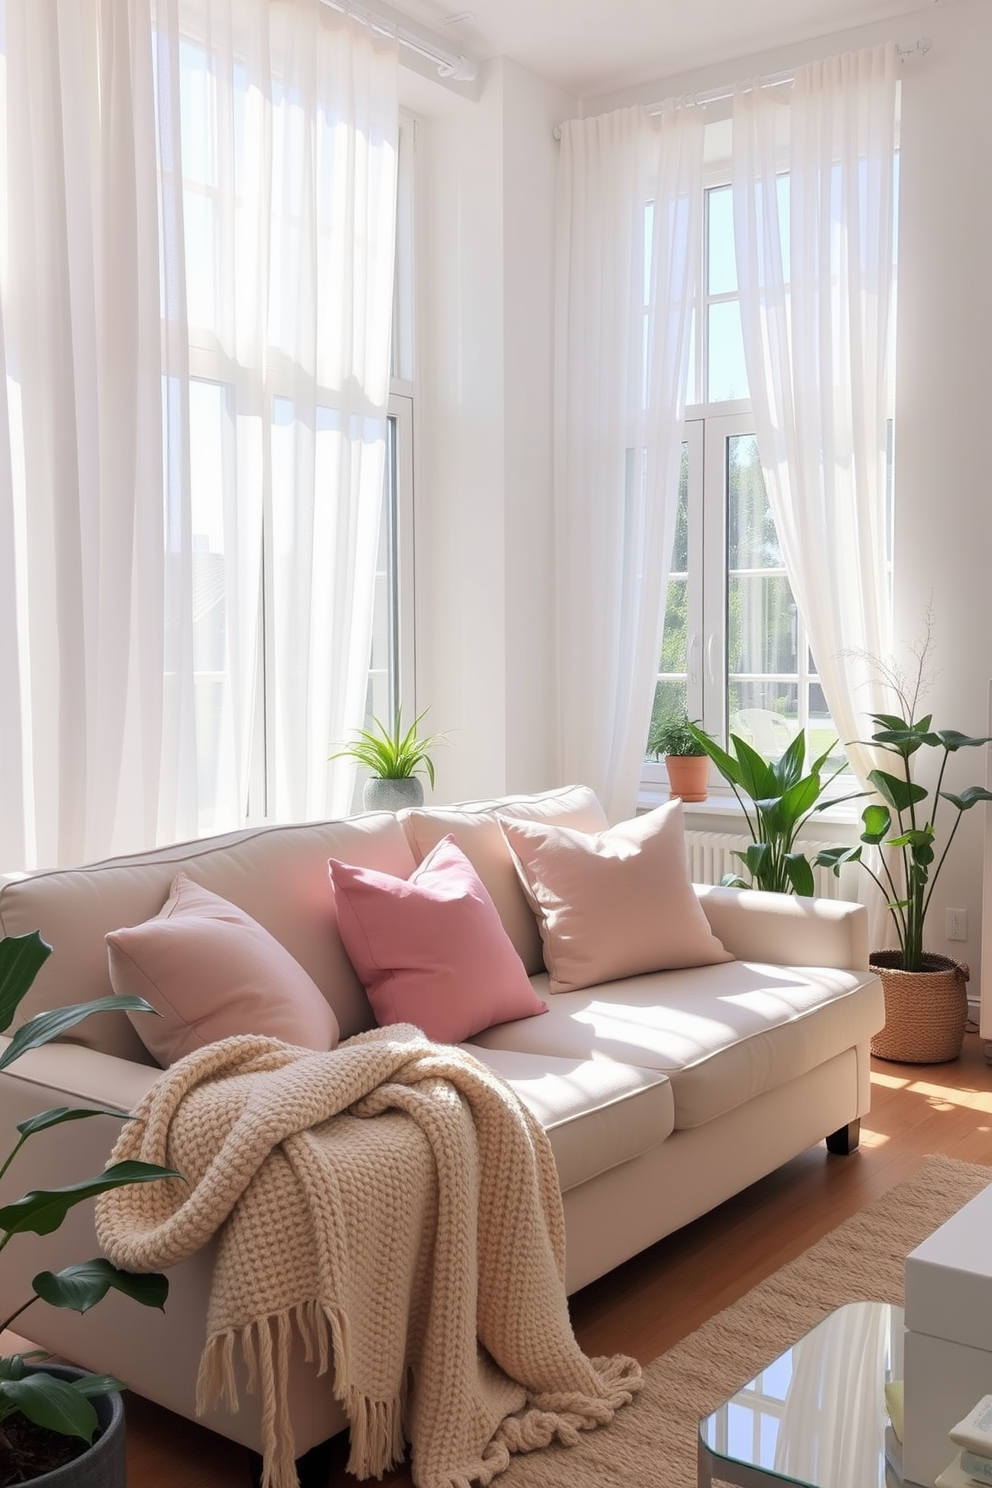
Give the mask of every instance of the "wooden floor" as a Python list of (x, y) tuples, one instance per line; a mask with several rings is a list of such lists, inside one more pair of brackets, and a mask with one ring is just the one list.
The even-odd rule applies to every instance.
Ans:
[[(927, 1154), (942, 1153), (962, 1160), (992, 1165), (992, 1068), (985, 1062), (983, 1041), (969, 1033), (961, 1059), (949, 1064), (923, 1067), (874, 1061), (872, 1112), (863, 1124), (860, 1149), (850, 1157), (829, 1156), (822, 1145), (809, 1151), (699, 1221), (663, 1241), (572, 1298), (573, 1323), (581, 1345), (590, 1355), (624, 1351), (647, 1363), (854, 1212), (915, 1171)], [(244, 1452), (224, 1439), (138, 1399), (126, 1397), (130, 1488), (246, 1488), (251, 1478)], [(356, 1484), (344, 1471), (342, 1451), (330, 1469), (330, 1488)], [(410, 1475), (402, 1469), (381, 1480), (391, 1488), (408, 1488)]]

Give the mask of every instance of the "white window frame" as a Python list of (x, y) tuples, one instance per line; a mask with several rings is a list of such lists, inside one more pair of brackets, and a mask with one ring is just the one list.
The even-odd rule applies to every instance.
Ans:
[[(683, 436), (688, 450), (688, 518), (687, 639), (686, 710), (690, 719), (699, 720), (710, 734), (725, 743), (729, 735), (728, 698), (730, 679), (728, 671), (728, 441), (735, 436), (754, 436), (754, 421), (749, 402), (738, 400), (688, 409)], [(802, 617), (797, 615), (797, 671), (784, 680), (798, 687), (800, 724), (808, 722), (808, 685), (817, 679), (807, 666), (809, 648)], [(642, 786), (653, 796), (669, 783), (663, 760), (646, 759), (642, 774)], [(711, 770), (710, 793), (733, 800), (732, 792), (716, 771)], [(678, 673), (658, 673), (659, 679), (679, 680)]]
[(378, 638), (387, 650), (386, 675), (379, 668), (380, 686), (376, 686), (371, 666), (369, 722), (373, 713), (387, 722), (397, 708), (403, 706), (404, 715), (412, 722), (410, 708), (415, 686), (414, 524), (413, 517), (414, 454), (413, 437), (414, 403), (411, 387), (394, 378), (393, 388), (404, 387), (404, 391), (391, 391), (388, 406), (390, 430), (388, 454), (392, 469), (387, 469), (387, 488), (384, 493), (382, 550), (386, 566), (377, 573), (377, 583), (386, 585), (384, 607), (387, 613), (388, 636)]

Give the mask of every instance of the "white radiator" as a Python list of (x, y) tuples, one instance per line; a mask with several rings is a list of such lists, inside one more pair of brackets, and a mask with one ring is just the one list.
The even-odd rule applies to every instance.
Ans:
[[(709, 832), (704, 830), (687, 830), (685, 836), (687, 857), (690, 877), (693, 882), (717, 885), (727, 873), (738, 874), (747, 881), (748, 876), (741, 861), (733, 855), (735, 851), (745, 851), (751, 839), (739, 834)], [(838, 878), (830, 868), (813, 868), (815, 892), (818, 897), (842, 900), (857, 899), (857, 878), (859, 870), (856, 864), (844, 864)], [(822, 842), (798, 841), (794, 848), (805, 853), (811, 864), (817, 852), (827, 845)]]

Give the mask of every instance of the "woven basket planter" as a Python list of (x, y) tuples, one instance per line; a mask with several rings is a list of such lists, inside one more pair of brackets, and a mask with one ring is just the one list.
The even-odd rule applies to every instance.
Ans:
[(882, 981), (885, 1003), (885, 1026), (871, 1041), (871, 1053), (880, 1058), (902, 1063), (927, 1064), (947, 1062), (956, 1059), (961, 1053), (968, 1014), (966, 986), (970, 974), (967, 966), (946, 956), (924, 953), (922, 970), (909, 972), (902, 969), (902, 953), (896, 949), (871, 953), (870, 964)]

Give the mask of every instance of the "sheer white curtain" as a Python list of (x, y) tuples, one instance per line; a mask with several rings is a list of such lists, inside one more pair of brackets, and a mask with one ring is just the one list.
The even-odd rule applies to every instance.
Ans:
[[(194, 639), (202, 825), (226, 827), (244, 815), (259, 707), (255, 688), (264, 686), (266, 779), (252, 778), (269, 817), (296, 820), (346, 812), (351, 808), (354, 766), (327, 758), (365, 719), (379, 517), (385, 464), (396, 200), (398, 97), (396, 41), (315, 0), (157, 0), (159, 98), (170, 85), (173, 102), (159, 111), (164, 184), (170, 157), (182, 159), (183, 250), (175, 245), (176, 283), (186, 271), (185, 303), (176, 306), (188, 329), (192, 481), (180, 508), (192, 542), (194, 609), (203, 620)], [(181, 398), (175, 417), (180, 448), (185, 414)], [(264, 632), (260, 632), (259, 580), (264, 586)]]
[(4, 689), (0, 720), (0, 868), (75, 861), (104, 853), (129, 840), (151, 841), (158, 827), (157, 783), (162, 753), (175, 742), (163, 706), (163, 611), (160, 320), (150, 23), (147, 8), (114, 0), (69, 0), (57, 5), (8, 0), (3, 12), (4, 84), (0, 154), (5, 237), (0, 283), (5, 362), (4, 415), (0, 425), (0, 518), (4, 571), (0, 594)]
[[(826, 701), (843, 744), (867, 738), (866, 712), (885, 709), (885, 696), (864, 653), (887, 661), (892, 654), (886, 484), (893, 300), (894, 168), (896, 109), (896, 52), (892, 44), (815, 63), (799, 70), (790, 95), (756, 85), (735, 90), (733, 109), (733, 187), (736, 251), (747, 372), (767, 492), (795, 597), (806, 622)], [(847, 752), (862, 784), (873, 762), (855, 743)]]
[[(350, 808), (348, 768), (328, 765), (326, 755), (364, 719), (388, 392), (398, 118), (395, 43), (316, 0), (6, 0), (3, 113), (6, 246), (0, 276), (6, 402), (0, 418), (0, 618), (4, 633), (0, 763), (6, 783), (0, 807), (0, 868), (71, 862), (242, 823), (250, 782), (258, 788), (255, 812), (291, 820)], [(266, 770), (256, 767), (261, 720), (266, 728)]]
[(804, 1337), (792, 1349), (792, 1371), (775, 1447), (775, 1471), (787, 1481), (816, 1482), (835, 1485), (866, 1485), (879, 1482), (882, 1454), (883, 1382), (890, 1376), (887, 1367), (893, 1351), (893, 1321), (888, 1303), (866, 1302), (844, 1306)]
[(660, 647), (676, 508), (690, 329), (701, 215), (703, 124), (699, 110), (672, 104), (655, 120), (639, 107), (566, 124), (562, 131), (557, 198), (555, 485), (559, 767), (562, 778), (580, 780), (595, 787), (612, 821), (632, 814), (644, 754)]

